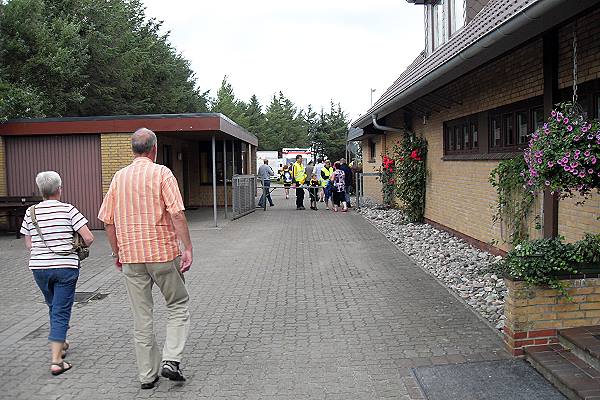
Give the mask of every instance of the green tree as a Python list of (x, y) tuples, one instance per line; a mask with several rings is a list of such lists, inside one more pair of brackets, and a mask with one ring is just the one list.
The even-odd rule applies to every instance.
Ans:
[(239, 125), (247, 129), (249, 124), (248, 123), (246, 115), (247, 105), (242, 101), (236, 99), (232, 85), (228, 81), (226, 76), (224, 76), (220, 87), (217, 92), (217, 97), (212, 102), (211, 111), (220, 113), (231, 119)]
[[(256, 95), (252, 95), (250, 99), (244, 114), (246, 119), (247, 123), (246, 129), (260, 138), (263, 133), (262, 133), (265, 126), (265, 115), (263, 114), (262, 107)], [(259, 149), (262, 150), (261, 145), (259, 140)]]
[(292, 101), (285, 97), (281, 91), (278, 95), (274, 95), (271, 102), (267, 108), (265, 114), (265, 126), (262, 134), (259, 138), (259, 143), (262, 138), (263, 144), (262, 148), (270, 150), (278, 150), (284, 147), (308, 147), (309, 143), (308, 133), (303, 118), (302, 111), (297, 109)]
[(330, 160), (338, 160), (345, 157), (347, 132), (350, 121), (338, 102), (337, 106), (332, 100), (330, 107), (330, 111), (327, 113), (322, 109), (318, 119), (315, 124), (316, 126), (311, 136), (312, 145), (316, 149), (317, 153), (327, 156)]
[[(186, 60), (169, 43), (167, 34), (159, 34), (161, 23), (146, 17), (141, 0), (13, 0), (6, 2), (0, 1), (0, 108), (1, 116), (10, 118), (22, 116), (64, 116), (194, 112), (207, 111), (206, 93), (198, 91), (195, 77)], [(26, 99), (33, 100), (34, 107), (25, 108), (21, 105)]]

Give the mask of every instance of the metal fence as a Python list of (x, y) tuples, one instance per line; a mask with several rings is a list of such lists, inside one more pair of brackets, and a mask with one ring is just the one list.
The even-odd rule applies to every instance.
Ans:
[(255, 211), (256, 207), (256, 176), (252, 175), (234, 175), (232, 179), (232, 213), (233, 211), (232, 219), (236, 219)]
[(364, 195), (363, 177), (364, 173), (355, 173), (355, 187), (356, 203), (356, 207), (359, 208)]

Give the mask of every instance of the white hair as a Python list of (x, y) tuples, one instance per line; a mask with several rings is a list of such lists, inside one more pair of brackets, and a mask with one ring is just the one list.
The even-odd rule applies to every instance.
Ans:
[(44, 199), (56, 194), (62, 185), (62, 181), (60, 176), (57, 172), (53, 171), (44, 171), (37, 174), (36, 179), (36, 183), (41, 194)]
[(149, 129), (145, 128), (139, 128), (133, 133), (132, 138), (132, 151), (136, 154), (145, 154), (149, 153), (157, 142), (157, 139), (155, 133)]

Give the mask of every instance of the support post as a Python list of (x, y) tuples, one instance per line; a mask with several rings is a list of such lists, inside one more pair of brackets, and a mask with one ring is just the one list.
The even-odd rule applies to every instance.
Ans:
[(236, 174), (236, 166), (235, 159), (236, 161), (235, 154), (235, 140), (233, 140), (231, 141), (232, 147), (232, 178), (234, 174), (235, 176)]
[(228, 219), (228, 212), (227, 207), (228, 209), (227, 188), (227, 155), (226, 157), (227, 150), (226, 146), (227, 142), (224, 138), (223, 143), (223, 153), (224, 151), (223, 159), (224, 181), (224, 201), (225, 219)]
[(216, 176), (216, 143), (215, 136), (213, 133), (212, 138), (212, 170), (213, 192), (213, 208), (214, 224), (217, 228), (217, 197), (216, 189), (217, 191)]
[[(559, 56), (558, 52), (559, 46), (557, 30), (553, 30), (543, 35), (543, 70), (544, 92), (543, 98), (544, 112), (546, 116), (550, 115), (554, 105), (559, 102), (558, 77), (558, 68)], [(549, 189), (545, 189), (543, 195), (543, 234), (544, 238), (552, 238), (558, 236), (558, 211), (559, 203), (557, 194), (552, 195)]]

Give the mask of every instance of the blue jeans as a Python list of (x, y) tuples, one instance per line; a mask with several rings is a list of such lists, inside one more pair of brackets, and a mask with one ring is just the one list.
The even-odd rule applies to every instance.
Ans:
[(332, 192), (331, 187), (329, 184), (323, 188), (324, 190), (324, 201), (327, 203), (330, 198), (331, 200), (332, 196)]
[(66, 339), (67, 332), (71, 315), (71, 311), (74, 300), (76, 284), (79, 276), (79, 269), (73, 268), (55, 268), (53, 269), (42, 269), (32, 270), (36, 283), (44, 295), (45, 301), (49, 308), (50, 326), (50, 332), (47, 340), (57, 342), (64, 342)]
[(269, 201), (270, 206), (273, 206), (273, 202), (271, 198), (270, 191), (270, 180), (264, 180), (263, 182), (263, 186), (265, 189), (258, 203), (259, 208), (264, 206), (264, 192), (266, 191), (267, 196), (267, 200)]

